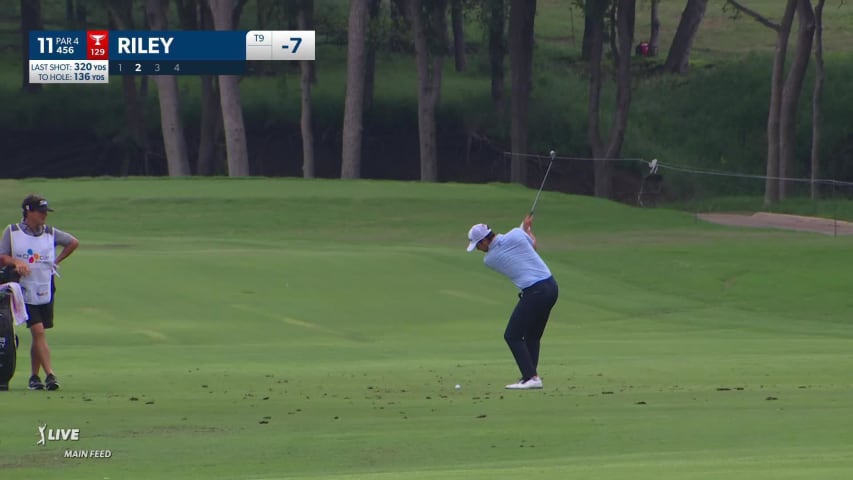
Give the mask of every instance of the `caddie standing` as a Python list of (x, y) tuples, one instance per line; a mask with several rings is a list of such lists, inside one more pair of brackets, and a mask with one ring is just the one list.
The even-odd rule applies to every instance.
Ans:
[[(31, 355), (31, 365), (32, 373), (27, 387), (32, 390), (57, 390), (60, 386), (52, 367), (49, 347), (46, 338), (45, 330), (54, 327), (54, 296), (55, 290), (54, 279), (59, 264), (77, 249), (79, 242), (74, 236), (46, 224), (47, 213), (53, 211), (45, 198), (35, 195), (29, 195), (22, 202), (22, 222), (6, 226), (0, 239), (0, 265), (14, 265), (16, 271), (21, 277), (19, 282), (23, 290), (26, 307), (29, 318), (27, 324), (32, 336)], [(45, 374), (45, 383), (41, 382), (40, 373), (42, 369)], [(56, 254), (56, 245), (63, 247), (60, 253)]]

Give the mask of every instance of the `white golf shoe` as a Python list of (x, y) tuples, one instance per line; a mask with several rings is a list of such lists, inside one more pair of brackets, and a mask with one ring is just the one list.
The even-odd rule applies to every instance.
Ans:
[(522, 379), (517, 382), (512, 384), (506, 385), (506, 389), (520, 390), (529, 389), (543, 389), (543, 383), (540, 377), (535, 376), (525, 381)]

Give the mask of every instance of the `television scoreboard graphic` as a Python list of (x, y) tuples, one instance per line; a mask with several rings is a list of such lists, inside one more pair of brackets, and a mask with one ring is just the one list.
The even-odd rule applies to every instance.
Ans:
[(107, 84), (111, 75), (241, 75), (246, 71), (246, 61), (315, 60), (315, 31), (123, 31), (90, 30), (86, 31), (32, 31), (29, 35), (29, 83), (56, 83)]

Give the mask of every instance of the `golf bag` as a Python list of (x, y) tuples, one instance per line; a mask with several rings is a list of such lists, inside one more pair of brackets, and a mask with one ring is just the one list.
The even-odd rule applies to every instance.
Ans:
[[(9, 382), (14, 375), (16, 368), (16, 358), (18, 343), (18, 339), (14, 331), (14, 324), (11, 309), (11, 295), (7, 290), (0, 292), (0, 391), (8, 390)], [(18, 280), (17, 276), (11, 267), (0, 269), (0, 284)]]

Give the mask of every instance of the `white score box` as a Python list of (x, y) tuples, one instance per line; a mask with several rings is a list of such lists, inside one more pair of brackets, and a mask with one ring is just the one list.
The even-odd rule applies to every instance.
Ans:
[(315, 61), (315, 31), (248, 31), (246, 38), (246, 60), (262, 60), (285, 61), (289, 60), (298, 61)]
[(246, 36), (246, 60), (283, 61), (289, 60), (298, 61), (315, 61), (315, 31), (249, 31)]
[(272, 59), (277, 61), (286, 60), (309, 61), (315, 60), (315, 31), (273, 31), (272, 46)]
[(29, 83), (34, 84), (63, 83), (88, 84), (103, 84), (109, 82), (109, 60), (29, 60)]

